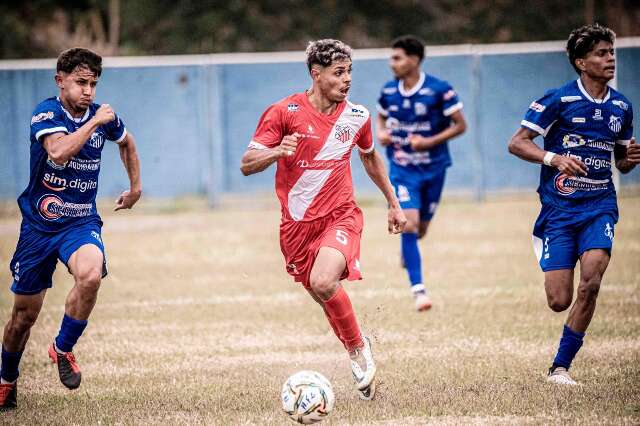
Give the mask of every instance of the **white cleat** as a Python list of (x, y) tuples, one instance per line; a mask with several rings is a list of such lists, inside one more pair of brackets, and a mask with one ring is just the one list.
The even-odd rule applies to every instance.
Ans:
[(371, 349), (370, 338), (363, 336), (363, 347), (355, 350), (354, 352), (350, 354), (351, 360), (351, 367), (356, 386), (360, 399), (365, 400), (371, 400), (374, 398), (376, 389), (375, 382), (376, 368)]
[(414, 293), (415, 303), (416, 310), (419, 312), (429, 310), (432, 306), (432, 302), (425, 292), (416, 292), (418, 293)]
[(567, 369), (563, 367), (556, 367), (554, 370), (550, 369), (547, 378), (547, 382), (563, 385), (570, 385), (572, 386), (579, 384), (571, 378), (569, 374)]

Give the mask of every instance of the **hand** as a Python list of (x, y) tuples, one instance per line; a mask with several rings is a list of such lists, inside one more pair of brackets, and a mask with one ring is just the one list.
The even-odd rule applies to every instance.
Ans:
[(302, 136), (296, 132), (291, 135), (284, 136), (280, 144), (276, 149), (278, 150), (278, 157), (283, 157), (290, 156), (294, 154), (297, 147), (298, 139)]
[(392, 142), (391, 135), (391, 131), (386, 129), (378, 129), (377, 134), (377, 138), (381, 146), (387, 146), (391, 144)]
[(640, 164), (640, 145), (636, 144), (636, 141), (634, 137), (632, 137), (630, 144), (627, 146), (626, 157), (627, 162), (634, 165)]
[(113, 211), (117, 211), (123, 209), (131, 209), (134, 205), (141, 197), (141, 190), (135, 191), (125, 190), (116, 201), (116, 206)]
[(432, 148), (436, 145), (434, 139), (430, 137), (425, 137), (415, 134), (411, 134), (408, 136), (412, 149), (415, 151), (424, 151)]
[(115, 119), (115, 113), (109, 104), (102, 104), (98, 109), (95, 114), (93, 118), (101, 125), (111, 122)]
[(586, 176), (588, 172), (587, 166), (580, 160), (576, 158), (556, 154), (551, 161), (551, 165), (556, 168), (561, 172), (566, 175), (571, 176)]
[(396, 207), (390, 207), (388, 213), (388, 232), (391, 234), (397, 234), (402, 232), (407, 222), (407, 220), (402, 209), (398, 206)]

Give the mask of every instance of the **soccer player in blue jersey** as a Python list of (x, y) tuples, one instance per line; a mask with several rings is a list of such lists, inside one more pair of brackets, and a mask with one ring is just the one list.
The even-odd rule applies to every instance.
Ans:
[(446, 169), (452, 164), (447, 141), (463, 133), (467, 127), (461, 110), (463, 106), (456, 93), (449, 83), (421, 71), (421, 64), (424, 57), (425, 45), (420, 39), (410, 35), (400, 37), (393, 42), (390, 63), (395, 78), (384, 85), (378, 101), (377, 136), (381, 145), (385, 146), (390, 165), (389, 175), (403, 210), (408, 221), (401, 237), (401, 251), (403, 264), (407, 271), (417, 311), (428, 310), (432, 305), (423, 282), (421, 256), (417, 241), (424, 237), (439, 202), (445, 181)]
[[(616, 167), (623, 173), (629, 173), (640, 161), (640, 148), (633, 139), (633, 109), (628, 99), (607, 84), (614, 78), (615, 66), (614, 44), (615, 34), (609, 29), (596, 24), (575, 29), (569, 37), (567, 44), (568, 57), (579, 78), (557, 89), (548, 91), (543, 97), (531, 103), (519, 130), (512, 136), (508, 151), (524, 160), (542, 165), (538, 190), (542, 208), (533, 230), (534, 249), (545, 276), (545, 288), (549, 307), (556, 312), (564, 311), (571, 306), (556, 355), (548, 374), (548, 380), (553, 383), (573, 385), (577, 383), (567, 373), (573, 360), (582, 345), (585, 334), (594, 312), (601, 281), (610, 259), (615, 225), (618, 219), (616, 192), (612, 181), (611, 156), (613, 151)], [(574, 270), (580, 260), (580, 279), (575, 300), (572, 307)], [(539, 148), (533, 141), (539, 135), (543, 136), (544, 149)]]
[(87, 325), (87, 321), (96, 301), (101, 280), (107, 272), (101, 232), (102, 222), (95, 205), (102, 151), (106, 139), (118, 144), (121, 158), (130, 180), (130, 190), (124, 191), (116, 202), (115, 210), (132, 208), (141, 195), (140, 167), (134, 140), (122, 121), (108, 104), (94, 104), (96, 86), (102, 70), (102, 58), (88, 49), (74, 48), (62, 52), (58, 59), (55, 80), (60, 96), (48, 98), (36, 106), (31, 119), (30, 178), (28, 186), (18, 199), (23, 219), (16, 250), (10, 265), (13, 276), (14, 305), (3, 335), (0, 374), (0, 408), (14, 408), (16, 404), (18, 366), (32, 327), (38, 317), (47, 289), (52, 286), (52, 276), (58, 260), (62, 261), (74, 278), (75, 284), (68, 294), (59, 333), (48, 349), (49, 357), (57, 364), (60, 381), (70, 390), (80, 386), (81, 373), (72, 350)]

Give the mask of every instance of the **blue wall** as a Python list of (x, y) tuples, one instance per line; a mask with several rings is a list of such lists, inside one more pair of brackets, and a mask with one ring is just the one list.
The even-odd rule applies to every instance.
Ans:
[[(143, 183), (146, 197), (170, 197), (193, 194), (208, 195), (213, 199), (218, 193), (268, 191), (272, 190), (274, 170), (248, 177), (243, 177), (237, 168), (260, 115), (267, 105), (297, 91), (304, 91), (310, 83), (304, 63), (287, 62), (282, 63), (186, 65), (106, 68), (99, 84), (97, 102), (109, 102), (121, 116), (136, 139), (142, 161)], [(484, 191), (532, 189), (537, 185), (538, 167), (523, 162), (508, 154), (506, 147), (509, 138), (515, 131), (529, 103), (549, 89), (576, 77), (563, 52), (462, 55), (428, 57), (424, 65), (426, 71), (449, 81), (456, 89), (465, 105), (463, 112), (469, 125), (467, 133), (449, 143), (455, 163), (448, 175), (447, 189), (466, 191), (481, 196)], [(28, 183), (29, 124), (32, 108), (43, 99), (57, 94), (52, 70), (0, 70), (0, 199), (13, 199)], [(391, 78), (386, 59), (355, 61), (351, 99), (366, 106), (375, 114), (376, 98), (383, 83)], [(636, 105), (640, 105), (640, 88), (634, 76), (640, 68), (640, 48), (618, 48), (618, 87)], [(114, 196), (129, 185), (114, 144), (105, 148), (100, 185), (100, 196)], [(374, 188), (354, 155), (354, 180), (358, 191), (367, 192)], [(640, 183), (640, 172), (621, 177), (623, 184)]]

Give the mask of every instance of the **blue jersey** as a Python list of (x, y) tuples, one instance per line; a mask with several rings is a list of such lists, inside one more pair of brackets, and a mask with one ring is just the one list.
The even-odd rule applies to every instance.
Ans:
[(462, 104), (453, 88), (447, 82), (421, 72), (419, 82), (410, 91), (406, 91), (401, 80), (396, 79), (386, 83), (381, 92), (378, 102), (378, 110), (380, 114), (387, 118), (386, 125), (391, 132), (392, 143), (385, 149), (390, 162), (390, 174), (403, 173), (430, 174), (440, 172), (452, 164), (448, 146), (447, 141), (427, 151), (413, 151), (408, 138), (409, 134), (417, 134), (423, 136), (432, 136), (441, 132), (450, 126), (452, 114), (462, 109)]
[(584, 177), (570, 177), (563, 174), (553, 167), (543, 165), (540, 176), (540, 184), (538, 190), (543, 204), (553, 205), (558, 208), (571, 211), (581, 211), (586, 208), (597, 209), (617, 209), (616, 193), (612, 180), (611, 159), (615, 144), (629, 145), (633, 132), (633, 112), (631, 103), (620, 93), (610, 87), (602, 100), (592, 98), (584, 88), (579, 79), (567, 84), (561, 88), (549, 91), (541, 98), (532, 102), (521, 125), (535, 131), (544, 137), (544, 149), (554, 153), (579, 159), (588, 167), (588, 174)]
[(59, 165), (50, 160), (43, 144), (43, 140), (46, 135), (60, 132), (69, 134), (74, 132), (94, 116), (100, 105), (91, 104), (82, 118), (74, 118), (64, 108), (58, 98), (54, 97), (41, 102), (35, 109), (31, 120), (30, 133), (30, 182), (18, 199), (23, 218), (34, 228), (44, 232), (58, 232), (72, 225), (77, 225), (94, 220), (100, 220), (95, 204), (101, 160), (101, 154), (105, 140), (111, 140), (119, 143), (126, 137), (125, 125), (118, 116), (112, 122), (99, 126), (79, 152), (64, 165)]

